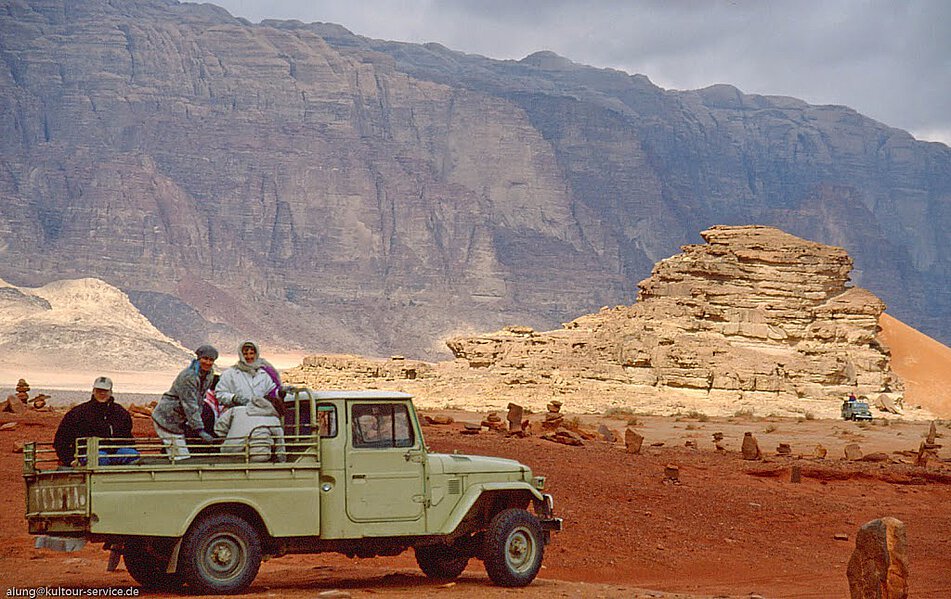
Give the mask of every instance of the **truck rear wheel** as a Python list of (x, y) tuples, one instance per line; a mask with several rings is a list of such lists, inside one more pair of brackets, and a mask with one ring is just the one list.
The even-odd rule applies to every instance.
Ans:
[(147, 541), (135, 539), (125, 542), (123, 553), (123, 559), (128, 573), (143, 589), (163, 591), (175, 591), (180, 590), (184, 583), (179, 573), (171, 574), (165, 572), (171, 552), (159, 549)]
[(499, 586), (512, 587), (526, 586), (534, 580), (541, 566), (544, 553), (544, 543), (541, 527), (535, 517), (529, 512), (523, 509), (507, 509), (497, 514), (490, 523), (485, 534), (483, 549), (484, 565), (491, 580)]
[(417, 563), (426, 576), (438, 580), (452, 580), (458, 577), (463, 572), (469, 561), (470, 557), (460, 553), (453, 548), (445, 545), (427, 545), (414, 548)]
[(186, 535), (181, 548), (179, 568), (184, 578), (198, 594), (231, 594), (243, 592), (256, 577), (262, 558), (261, 541), (255, 528), (240, 516), (226, 513), (217, 513), (202, 518)]

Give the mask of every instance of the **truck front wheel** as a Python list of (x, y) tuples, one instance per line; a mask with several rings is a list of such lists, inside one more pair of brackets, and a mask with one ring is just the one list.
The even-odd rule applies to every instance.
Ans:
[(461, 554), (453, 548), (445, 545), (427, 545), (414, 547), (417, 564), (426, 576), (438, 580), (452, 580), (458, 577), (463, 572), (469, 561), (469, 556)]
[(526, 586), (534, 580), (542, 564), (544, 549), (542, 530), (536, 518), (529, 512), (523, 509), (507, 509), (497, 514), (490, 523), (485, 534), (483, 550), (484, 565), (491, 580), (499, 586), (512, 587)]
[(261, 541), (255, 528), (242, 518), (233, 514), (219, 513), (204, 517), (187, 533), (181, 548), (179, 567), (186, 581), (198, 594), (233, 594), (243, 592), (256, 577), (262, 558)]

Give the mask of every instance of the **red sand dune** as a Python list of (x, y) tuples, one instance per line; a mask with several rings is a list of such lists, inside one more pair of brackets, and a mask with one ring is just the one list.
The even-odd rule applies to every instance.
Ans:
[(881, 327), (880, 339), (891, 349), (892, 360), (891, 364), (894, 371), (905, 382), (905, 405), (919, 405), (943, 418), (951, 418), (951, 348), (933, 339), (887, 314), (882, 314), (879, 323)]

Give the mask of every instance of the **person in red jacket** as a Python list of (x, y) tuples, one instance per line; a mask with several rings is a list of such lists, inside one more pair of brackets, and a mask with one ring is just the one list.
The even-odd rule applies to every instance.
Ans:
[[(112, 393), (112, 381), (107, 377), (101, 376), (95, 379), (90, 400), (71, 409), (59, 424), (54, 439), (54, 447), (61, 465), (72, 466), (84, 464), (86, 459), (76, 459), (76, 439), (87, 437), (99, 437), (103, 439), (130, 439), (132, 435), (132, 419), (128, 411), (116, 402)], [(99, 465), (115, 465), (131, 463), (138, 459), (139, 453), (131, 447), (111, 446), (108, 441), (100, 443)]]

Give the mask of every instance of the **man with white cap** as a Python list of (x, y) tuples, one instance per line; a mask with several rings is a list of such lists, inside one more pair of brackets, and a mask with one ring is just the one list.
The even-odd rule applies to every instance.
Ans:
[[(104, 439), (132, 439), (132, 420), (129, 412), (116, 402), (112, 393), (113, 382), (107, 377), (101, 376), (95, 379), (90, 400), (73, 408), (65, 415), (56, 432), (53, 445), (62, 466), (72, 466), (85, 463), (85, 456), (76, 456), (76, 440), (85, 437), (98, 437)], [(99, 463), (103, 465), (127, 464), (136, 460), (140, 454), (132, 447), (110, 447), (108, 443), (101, 443)]]
[(212, 345), (202, 345), (195, 351), (196, 357), (189, 366), (181, 371), (168, 391), (164, 393), (161, 399), (152, 412), (153, 422), (157, 435), (161, 438), (166, 451), (174, 461), (191, 457), (186, 442), (186, 437), (198, 437), (203, 443), (210, 443), (214, 438), (210, 432), (204, 430), (204, 426), (201, 416), (201, 407), (206, 393), (212, 385), (214, 363), (218, 356), (218, 351)]

